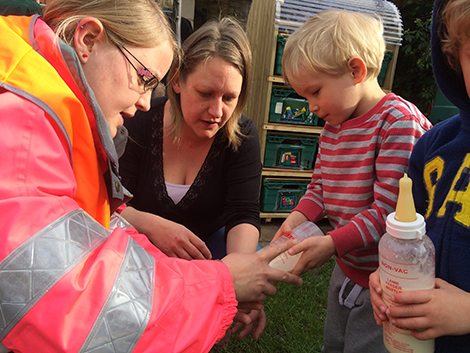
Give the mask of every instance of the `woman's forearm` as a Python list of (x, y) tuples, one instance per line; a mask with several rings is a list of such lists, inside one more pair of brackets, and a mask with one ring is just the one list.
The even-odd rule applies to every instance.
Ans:
[(251, 224), (245, 223), (238, 225), (234, 227), (228, 232), (227, 237), (227, 255), (234, 252), (245, 253), (254, 253), (257, 248), (260, 234), (257, 228)]

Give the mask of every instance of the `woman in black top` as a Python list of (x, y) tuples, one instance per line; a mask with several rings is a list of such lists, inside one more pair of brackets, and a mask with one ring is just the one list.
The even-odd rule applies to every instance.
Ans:
[(251, 72), (251, 53), (245, 31), (232, 19), (224, 19), (219, 22), (209, 22), (191, 35), (183, 44), (181, 60), (173, 65), (169, 75), (172, 79), (168, 85), (169, 100), (165, 97), (153, 99), (151, 111), (137, 113), (134, 118), (126, 120), (125, 125), (129, 130), (130, 141), (120, 162), (123, 184), (135, 195), (122, 215), (167, 255), (189, 259), (222, 258), (226, 253), (237, 252), (250, 253), (255, 252), (258, 245), (260, 224), (259, 213), (259, 192), (261, 173), (260, 149), (258, 135), (254, 123), (241, 114), (246, 102)]

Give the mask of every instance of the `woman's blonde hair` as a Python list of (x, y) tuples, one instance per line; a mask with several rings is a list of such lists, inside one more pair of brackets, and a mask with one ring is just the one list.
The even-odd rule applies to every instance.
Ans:
[(48, 0), (44, 9), (43, 18), (48, 25), (70, 46), (74, 47), (73, 39), (76, 28), (80, 20), (86, 17), (94, 17), (101, 21), (106, 31), (107, 38), (110, 42), (119, 46), (129, 44), (140, 47), (155, 47), (168, 40), (176, 49), (173, 32), (167, 19), (155, 0)]
[[(188, 76), (201, 64), (215, 58), (220, 58), (236, 67), (242, 76), (242, 87), (235, 110), (222, 129), (231, 147), (235, 150), (239, 147), (242, 135), (239, 128), (238, 122), (247, 100), (252, 67), (252, 57), (249, 42), (245, 32), (239, 23), (233, 18), (227, 17), (217, 21), (209, 21), (189, 36), (182, 45), (180, 59), (174, 59), (169, 75), (170, 80), (178, 73), (180, 82), (185, 82)], [(172, 85), (168, 84), (168, 94), (171, 104), (172, 118), (168, 127), (175, 138), (175, 142), (180, 140), (181, 134), (181, 128), (183, 117), (181, 108), (180, 95), (174, 91)]]
[(305, 74), (305, 71), (314, 73), (319, 72), (335, 75), (339, 75), (347, 72), (349, 58), (360, 57), (366, 64), (368, 78), (374, 78), (379, 75), (385, 51), (385, 41), (383, 37), (383, 25), (381, 19), (374, 14), (365, 14), (331, 9), (320, 12), (305, 22), (301, 27), (288, 37), (285, 45), (282, 63), (284, 79), (288, 82), (287, 76), (299, 77)]
[(468, 0), (450, 0), (444, 10), (443, 10), (439, 29), (442, 46), (442, 51), (447, 58), (450, 66), (457, 71), (461, 71), (459, 52), (461, 46), (466, 40), (470, 39), (470, 6)]

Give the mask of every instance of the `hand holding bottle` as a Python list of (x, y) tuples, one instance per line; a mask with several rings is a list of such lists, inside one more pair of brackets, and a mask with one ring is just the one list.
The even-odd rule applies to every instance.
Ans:
[(293, 255), (301, 252), (302, 255), (291, 273), (300, 275), (311, 269), (320, 267), (327, 262), (330, 258), (336, 254), (336, 249), (332, 238), (329, 234), (324, 236), (312, 237), (305, 240), (301, 243), (291, 248), (288, 252)]
[(371, 302), (373, 308), (374, 316), (376, 322), (378, 326), (382, 326), (383, 322), (387, 321), (388, 319), (386, 315), (387, 306), (384, 302), (382, 298), (382, 289), (380, 281), (380, 272), (378, 268), (376, 271), (372, 273), (369, 277), (369, 283)]
[(466, 292), (459, 288), (450, 284), (442, 279), (435, 279), (435, 288), (427, 290), (421, 290), (396, 294), (392, 298), (394, 305), (390, 306), (386, 311), (390, 321), (397, 326), (408, 328), (413, 330), (412, 335), (419, 340), (426, 340), (446, 335), (462, 335), (470, 333), (470, 293)]
[[(308, 221), (304, 221), (289, 232), (282, 235), (259, 251), (263, 251), (270, 247), (272, 247), (291, 239), (297, 240), (299, 244), (295, 245), (290, 249), (277, 257), (268, 265), (271, 267), (286, 271), (290, 271), (295, 274), (300, 275), (314, 266), (310, 267), (312, 260), (316, 264), (318, 260), (317, 253), (319, 249), (321, 255), (323, 254), (324, 246), (311, 247), (310, 243), (319, 244), (325, 244), (327, 248), (333, 248), (334, 253), (334, 245), (331, 237), (326, 238), (320, 228), (315, 223)], [(331, 257), (328, 250), (328, 255), (325, 260), (323, 256), (320, 257), (321, 265)], [(313, 251), (313, 258), (310, 256)]]
[(289, 240), (263, 251), (252, 254), (233, 253), (226, 256), (221, 261), (225, 263), (229, 269), (233, 280), (236, 297), (239, 302), (264, 301), (267, 296), (273, 296), (277, 290), (273, 283), (284, 282), (298, 285), (302, 284), (302, 280), (299, 276), (283, 271), (274, 269), (268, 265), (274, 258), (283, 253), (297, 243), (292, 240)]
[[(416, 212), (412, 195), (412, 182), (405, 173), (399, 182), (399, 193), (395, 212), (390, 213), (387, 217), (386, 226), (386, 232), (380, 240), (378, 248), (379, 254), (379, 269), (383, 303), (388, 306), (386, 313), (389, 317), (389, 321), (383, 321), (384, 345), (390, 353), (411, 352), (434, 352), (434, 340), (428, 338), (424, 340), (415, 340), (412, 330), (419, 328), (426, 328), (421, 321), (414, 318), (412, 322), (412, 327), (407, 327), (400, 324), (388, 315), (395, 305), (397, 296), (404, 292), (415, 292), (412, 297), (419, 293), (433, 289), (435, 284), (435, 252), (433, 243), (425, 234), (425, 224), (424, 217)], [(381, 321), (380, 311), (384, 311), (382, 305), (378, 304), (381, 309), (376, 317)], [(371, 295), (376, 293), (376, 289), (372, 288)]]
[(280, 237), (286, 234), (288, 234), (296, 227), (304, 222), (308, 221), (308, 218), (302, 213), (298, 211), (292, 211), (282, 224), (275, 234), (272, 241), (276, 240)]

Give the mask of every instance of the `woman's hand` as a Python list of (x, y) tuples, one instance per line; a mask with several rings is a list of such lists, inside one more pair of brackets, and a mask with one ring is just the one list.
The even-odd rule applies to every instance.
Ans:
[(146, 234), (150, 241), (158, 248), (167, 255), (171, 257), (177, 257), (188, 260), (197, 259), (211, 259), (212, 255), (203, 240), (202, 240), (183, 225), (171, 221), (165, 220), (165, 226), (163, 227), (153, 229)]
[(211, 254), (205, 243), (196, 235), (183, 225), (170, 221), (156, 215), (150, 213), (139, 211), (131, 207), (126, 207), (121, 214), (126, 220), (136, 228), (139, 233), (146, 235), (155, 246), (168, 256), (173, 257), (177, 257), (188, 260), (197, 259), (211, 259)]
[(225, 263), (229, 269), (232, 276), (237, 300), (241, 302), (264, 301), (267, 296), (273, 296), (277, 290), (273, 283), (284, 282), (299, 285), (302, 283), (302, 279), (298, 276), (287, 272), (271, 268), (269, 264), (274, 258), (298, 242), (291, 240), (254, 254), (247, 254), (233, 253), (226, 256), (221, 261)]

